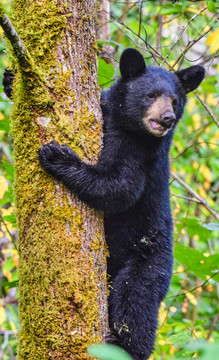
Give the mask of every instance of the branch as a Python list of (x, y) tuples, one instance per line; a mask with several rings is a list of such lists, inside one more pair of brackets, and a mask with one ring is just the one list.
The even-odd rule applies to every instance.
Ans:
[(164, 62), (169, 56), (172, 51), (178, 42), (181, 38), (183, 34), (191, 22), (194, 21), (195, 18), (207, 9), (207, 6), (206, 6), (203, 8), (196, 14), (191, 18), (185, 26), (183, 26), (176, 40), (172, 46), (169, 50), (167, 54), (161, 64), (161, 67)]
[(10, 42), (13, 48), (15, 56), (16, 56), (19, 62), (22, 67), (27, 68), (30, 66), (30, 61), (26, 50), (13, 25), (8, 17), (4, 12), (4, 10), (0, 4), (0, 24), (3, 29), (5, 34), (7, 38)]
[[(197, 147), (198, 145), (205, 144), (211, 144), (217, 146), (219, 146), (217, 143), (209, 142), (205, 141), (195, 142), (195, 138), (194, 141), (194, 142), (188, 144), (188, 145), (183, 151), (173, 158), (172, 157), (172, 161), (174, 161), (184, 154), (185, 154), (186, 151), (193, 147)], [(209, 125), (209, 123), (207, 123), (204, 127), (204, 129), (208, 127)], [(198, 136), (199, 138), (200, 133), (199, 131)], [(203, 132), (202, 130), (201, 133)]]
[(181, 185), (194, 197), (198, 200), (200, 204), (204, 206), (214, 217), (215, 218), (219, 221), (219, 216), (207, 203), (202, 197), (191, 188), (180, 178), (175, 174), (172, 171), (171, 173), (172, 177)]
[(215, 317), (212, 324), (206, 339), (209, 340), (213, 331), (216, 326), (218, 321), (219, 321), (219, 312)]
[(213, 30), (213, 27), (211, 27), (203, 33), (201, 34), (190, 42), (188, 44), (186, 47), (179, 56), (171, 67), (173, 70), (175, 66), (181, 59), (182, 59), (187, 51), (195, 44), (201, 39), (208, 33)]
[(180, 293), (179, 291), (178, 294), (170, 296), (167, 297), (167, 299), (175, 298), (173, 299), (175, 299), (180, 296), (186, 296), (187, 293), (191, 293), (198, 289), (198, 288), (202, 288), (204, 290), (206, 284), (217, 275), (219, 274), (219, 271), (216, 272), (201, 284), (196, 286), (196, 287), (190, 290), (186, 290), (186, 291)]
[(10, 231), (1, 213), (0, 216), (0, 223), (2, 222), (6, 229), (6, 231), (8, 234), (15, 248), (16, 250), (17, 248), (17, 246), (14, 238), (10, 232)]
[(171, 193), (171, 195), (176, 197), (181, 198), (186, 200), (195, 202), (200, 203), (201, 203), (200, 200), (195, 199), (180, 195), (174, 194), (176, 193)]
[(211, 276), (211, 277), (206, 280), (200, 285), (199, 285), (194, 288), (190, 290), (188, 290), (184, 292), (180, 292), (182, 288), (181, 286), (181, 288), (176, 295), (168, 296), (167, 299), (171, 299), (172, 297), (172, 301), (168, 308), (165, 318), (160, 326), (161, 329), (163, 327), (165, 323), (171, 308), (176, 300), (179, 296), (186, 296), (187, 293), (191, 293), (195, 291), (196, 290), (201, 287), (204, 291), (205, 286), (209, 281), (211, 279), (219, 273), (217, 272)]
[(200, 97), (196, 91), (193, 91), (193, 92), (198, 99), (204, 107), (211, 117), (218, 127), (219, 127), (219, 124), (215, 117), (211, 111)]

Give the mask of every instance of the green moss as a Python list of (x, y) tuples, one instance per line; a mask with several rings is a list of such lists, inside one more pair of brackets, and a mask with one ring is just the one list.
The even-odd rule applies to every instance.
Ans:
[[(56, 51), (58, 42), (64, 42), (66, 19), (63, 8), (58, 7), (55, 0), (39, 1), (13, 0), (13, 22), (33, 61), (33, 67), (25, 71), (17, 64), (18, 74), (14, 90), (15, 103), (12, 116), (12, 133), (14, 140), (15, 165), (16, 169), (15, 190), (19, 228), (19, 243), (20, 263), (19, 268), (20, 290), (20, 310), (21, 329), (19, 335), (19, 360), (76, 359), (86, 359), (85, 349), (89, 342), (100, 340), (98, 299), (99, 293), (98, 283), (106, 275), (99, 270), (106, 258), (102, 255), (103, 239), (97, 228), (87, 230), (87, 219), (92, 222), (98, 224), (96, 214), (72, 199), (65, 189), (42, 170), (39, 165), (37, 152), (42, 143), (54, 139), (61, 143), (65, 142), (75, 149), (80, 156), (92, 159), (98, 155), (100, 126), (93, 113), (89, 112), (85, 100), (82, 96), (81, 108), (75, 111), (73, 122), (69, 121), (68, 113), (75, 99), (75, 93), (69, 90), (67, 85), (70, 73), (57, 66)], [(88, 68), (84, 67), (83, 79), (88, 78)], [(85, 239), (90, 232), (90, 239)]]

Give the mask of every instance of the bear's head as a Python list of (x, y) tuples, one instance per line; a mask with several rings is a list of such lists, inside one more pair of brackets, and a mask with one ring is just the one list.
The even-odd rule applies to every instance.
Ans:
[(112, 86), (110, 100), (111, 111), (114, 119), (119, 122), (117, 125), (132, 131), (145, 132), (157, 137), (163, 137), (175, 127), (183, 112), (186, 100), (186, 94), (196, 89), (204, 78), (205, 71), (203, 67), (198, 65), (192, 66), (183, 70), (171, 72), (159, 67), (149, 66), (146, 67), (143, 56), (136, 49), (128, 48), (122, 53), (120, 61), (120, 67), (121, 77), (116, 84)]

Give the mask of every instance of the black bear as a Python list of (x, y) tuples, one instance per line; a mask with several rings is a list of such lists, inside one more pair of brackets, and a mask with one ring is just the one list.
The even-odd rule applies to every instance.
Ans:
[(101, 100), (104, 122), (104, 146), (95, 165), (89, 165), (83, 162), (74, 151), (65, 145), (61, 146), (54, 142), (44, 145), (39, 151), (40, 163), (47, 171), (64, 184), (83, 201), (95, 209), (104, 211), (104, 219), (106, 239), (109, 250), (108, 272), (110, 276), (109, 321), (110, 331), (109, 342), (119, 345), (129, 353), (134, 360), (147, 360), (154, 346), (159, 307), (168, 290), (172, 271), (172, 221), (170, 207), (169, 180), (169, 151), (175, 127), (182, 114), (186, 101), (186, 94), (196, 88), (204, 78), (204, 69), (200, 66), (195, 66), (173, 73), (158, 67), (146, 67), (143, 56), (136, 49), (126, 49), (121, 56), (120, 63), (121, 78), (108, 90), (103, 91)]

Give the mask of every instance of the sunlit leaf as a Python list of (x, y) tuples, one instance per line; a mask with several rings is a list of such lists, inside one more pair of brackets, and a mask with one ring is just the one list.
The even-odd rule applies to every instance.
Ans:
[(207, 38), (206, 43), (210, 47), (210, 51), (213, 55), (215, 53), (219, 50), (219, 29), (216, 30)]
[(0, 306), (0, 325), (4, 323), (6, 320), (6, 314), (5, 310), (3, 306)]

